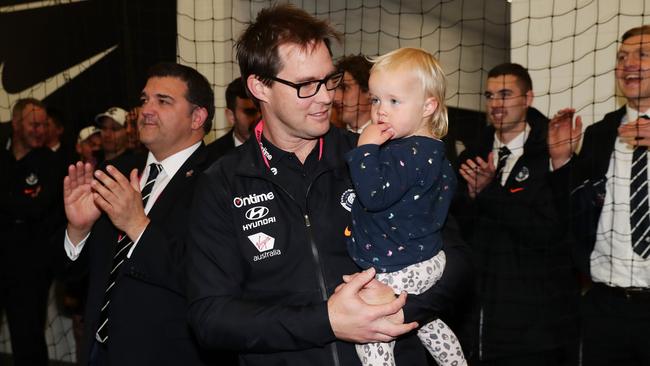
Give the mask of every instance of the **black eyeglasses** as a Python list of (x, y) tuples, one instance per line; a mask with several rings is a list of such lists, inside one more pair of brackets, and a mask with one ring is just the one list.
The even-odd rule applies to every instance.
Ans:
[(317, 94), (320, 89), (321, 85), (325, 85), (326, 89), (329, 91), (333, 90), (337, 88), (341, 82), (343, 78), (343, 72), (338, 72), (328, 76), (321, 80), (317, 80), (309, 81), (297, 84), (286, 80), (275, 77), (268, 77), (268, 79), (279, 82), (286, 85), (296, 89), (298, 98), (308, 98), (313, 96)]

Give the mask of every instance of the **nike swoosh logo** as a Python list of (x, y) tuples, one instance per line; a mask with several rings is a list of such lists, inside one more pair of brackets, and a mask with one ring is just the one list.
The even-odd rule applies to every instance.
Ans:
[(33, 85), (17, 93), (7, 93), (2, 82), (4, 69), (4, 63), (0, 64), (0, 100), (9, 102), (0, 107), (0, 121), (11, 120), (11, 109), (17, 100), (21, 98), (31, 97), (42, 100), (72, 80), (113, 51), (119, 46), (116, 44), (81, 62), (55, 75)]
[(516, 193), (524, 190), (524, 188), (520, 187), (518, 188), (511, 188), (510, 191), (512, 193)]
[(0, 14), (5, 13), (17, 12), (20, 11), (37, 9), (52, 6), (57, 6), (70, 4), (79, 2), (88, 1), (86, 0), (47, 0), (45, 1), (31, 2), (23, 4), (9, 5), (0, 7)]

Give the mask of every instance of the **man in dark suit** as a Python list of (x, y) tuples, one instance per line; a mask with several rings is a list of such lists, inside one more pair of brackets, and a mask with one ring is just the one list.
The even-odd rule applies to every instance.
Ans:
[(548, 182), (549, 160), (546, 141), (547, 118), (531, 107), (533, 100), (532, 82), (526, 69), (517, 64), (506, 63), (494, 67), (488, 74), (485, 94), (489, 126), (479, 147), (468, 150), (461, 155), (460, 173), (466, 185), (458, 188), (464, 197), (471, 220), (466, 220), (464, 229), (476, 254), (478, 267), (476, 308), (471, 329), (476, 337), (473, 347), (464, 349), (480, 365), (567, 365), (571, 361), (570, 352), (577, 349), (576, 309), (578, 294), (576, 281), (572, 275), (570, 257), (552, 189)]
[(626, 105), (585, 129), (581, 153), (577, 156), (573, 155), (581, 136), (581, 120), (578, 116), (573, 124), (574, 109), (563, 109), (551, 120), (548, 143), (553, 166), (556, 170), (553, 175), (554, 186), (564, 194), (570, 205), (568, 221), (571, 225), (577, 258), (581, 270), (589, 281), (583, 290), (582, 305), (582, 353), (584, 365), (650, 365), (649, 311), (650, 301), (650, 223), (648, 219), (648, 147), (650, 143), (650, 33), (650, 25), (632, 28), (623, 34), (617, 57), (615, 74), (618, 88), (626, 100)]
[(213, 142), (207, 146), (208, 159), (213, 162), (225, 154), (229, 151), (242, 144), (249, 138), (252, 127), (259, 120), (260, 114), (259, 110), (247, 94), (241, 79), (238, 77), (229, 84), (225, 91), (226, 103), (225, 116), (229, 124), (232, 128), (228, 133)]
[(105, 171), (93, 171), (90, 164), (71, 165), (64, 181), (64, 201), (68, 222), (65, 240), (65, 251), (72, 264), (88, 271), (89, 287), (85, 316), (86, 323), (81, 365), (201, 365), (205, 361), (192, 336), (186, 321), (186, 307), (184, 265), (185, 237), (188, 226), (189, 209), (196, 179), (207, 163), (203, 138), (210, 129), (214, 111), (213, 93), (208, 81), (194, 69), (177, 64), (163, 63), (150, 68), (147, 82), (141, 94), (142, 109), (138, 124), (140, 139), (150, 152), (146, 154), (125, 155), (107, 165)]

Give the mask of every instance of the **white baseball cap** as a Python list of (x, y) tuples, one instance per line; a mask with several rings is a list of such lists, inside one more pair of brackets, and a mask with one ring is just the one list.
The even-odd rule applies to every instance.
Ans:
[(119, 107), (112, 107), (103, 113), (99, 114), (95, 117), (95, 122), (99, 123), (101, 118), (105, 117), (109, 117), (115, 121), (123, 127), (124, 127), (126, 122), (127, 116), (127, 111)]
[(87, 139), (91, 136), (95, 134), (101, 133), (101, 130), (94, 126), (90, 126), (82, 129), (79, 133), (77, 142), (80, 143), (86, 140)]

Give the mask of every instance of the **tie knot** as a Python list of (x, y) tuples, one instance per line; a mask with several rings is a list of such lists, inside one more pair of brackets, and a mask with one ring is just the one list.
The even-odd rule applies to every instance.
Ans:
[(511, 152), (507, 147), (508, 146), (502, 146), (499, 150), (498, 152), (499, 158), (503, 158), (508, 156), (512, 153)]
[(157, 163), (152, 163), (148, 166), (150, 167), (149, 174), (147, 181), (151, 181), (156, 179), (157, 175), (161, 172), (163, 168), (161, 164)]

